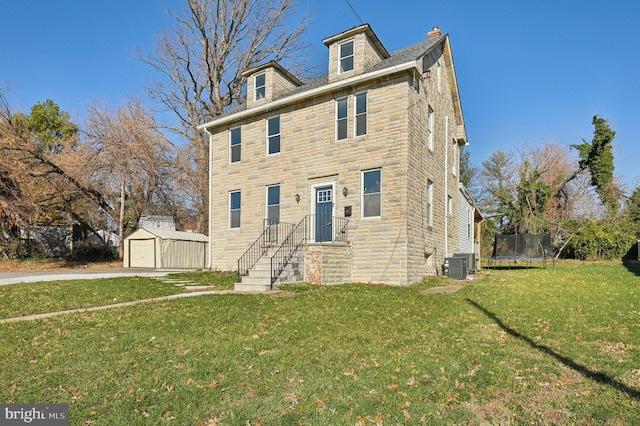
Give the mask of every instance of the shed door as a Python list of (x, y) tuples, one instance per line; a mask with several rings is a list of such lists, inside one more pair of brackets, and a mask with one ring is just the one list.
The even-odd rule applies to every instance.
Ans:
[(155, 268), (155, 239), (148, 239), (144, 240), (129, 240), (129, 259), (130, 267)]

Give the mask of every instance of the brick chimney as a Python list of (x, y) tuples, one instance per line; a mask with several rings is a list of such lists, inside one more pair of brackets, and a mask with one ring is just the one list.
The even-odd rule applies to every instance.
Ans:
[(434, 26), (432, 30), (427, 34), (427, 38), (430, 39), (440, 36), (442, 34), (440, 29), (436, 26)]

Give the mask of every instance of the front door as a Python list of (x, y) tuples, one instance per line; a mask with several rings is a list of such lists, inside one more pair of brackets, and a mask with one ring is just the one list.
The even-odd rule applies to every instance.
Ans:
[(316, 204), (315, 211), (316, 223), (315, 228), (316, 242), (330, 242), (333, 238), (332, 218), (333, 208), (333, 190), (332, 186), (316, 187)]

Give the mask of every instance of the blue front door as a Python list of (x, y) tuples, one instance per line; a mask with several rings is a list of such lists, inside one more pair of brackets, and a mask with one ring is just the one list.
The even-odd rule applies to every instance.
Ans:
[(316, 242), (330, 242), (333, 238), (332, 218), (333, 208), (333, 193), (332, 186), (325, 187), (316, 188), (316, 206), (315, 211), (316, 224), (315, 226)]

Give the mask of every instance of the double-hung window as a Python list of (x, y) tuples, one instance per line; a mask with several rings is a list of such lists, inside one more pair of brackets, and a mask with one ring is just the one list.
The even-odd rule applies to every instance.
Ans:
[(267, 151), (268, 155), (275, 154), (280, 152), (280, 117), (278, 116), (267, 119)]
[(427, 120), (428, 130), (427, 128), (428, 137), (427, 135), (428, 141), (428, 146), (429, 150), (433, 150), (434, 148), (434, 113), (433, 109), (429, 106), (428, 109)]
[(336, 139), (339, 140), (347, 139), (348, 135), (348, 98), (344, 98), (336, 100)]
[(279, 223), (280, 217), (280, 185), (273, 185), (267, 187), (267, 218), (269, 224), (275, 224)]
[(426, 214), (427, 226), (433, 226), (433, 183), (431, 180), (427, 180), (426, 193)]
[(230, 163), (241, 162), (241, 129), (242, 128), (238, 127), (230, 130)]
[(381, 169), (376, 169), (374, 170), (364, 171), (362, 174), (363, 187), (362, 198), (362, 216), (366, 218), (369, 217), (381, 217)]
[(240, 228), (241, 220), (241, 191), (233, 191), (229, 193), (229, 228)]
[(356, 106), (355, 113), (355, 136), (359, 136), (367, 134), (367, 92), (355, 95), (355, 102)]
[(350, 40), (339, 45), (339, 73), (342, 73), (350, 71), (354, 69), (354, 40)]
[(266, 75), (263, 73), (256, 76), (255, 77), (254, 83), (255, 89), (255, 101), (260, 100), (265, 98), (266, 92)]

